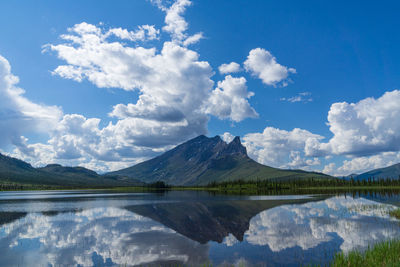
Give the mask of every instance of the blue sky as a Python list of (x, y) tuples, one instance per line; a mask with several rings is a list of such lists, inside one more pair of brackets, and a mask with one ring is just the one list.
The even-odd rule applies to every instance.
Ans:
[[(24, 159), (37, 166), (52, 162), (89, 167), (99, 171), (114, 170), (147, 159), (199, 134), (223, 135), (228, 142), (232, 135), (240, 135), (252, 158), (262, 163), (276, 167), (315, 170), (337, 175), (359, 172), (400, 162), (400, 109), (399, 74), (400, 54), (397, 48), (400, 24), (396, 12), (399, 7), (395, 1), (352, 3), (345, 1), (326, 2), (316, 1), (250, 1), (245, 4), (241, 1), (137, 1), (24, 1), (1, 1), (0, 6), (0, 53), (2, 66), (0, 88), (0, 123), (2, 128), (0, 148), (4, 153)], [(237, 63), (235, 72), (220, 73), (218, 67), (231, 62)], [(19, 82), (10, 82), (10, 76), (18, 76)], [(98, 40), (92, 43), (86, 41), (95, 36)], [(71, 37), (78, 37), (79, 41), (72, 44)], [(15, 93), (22, 87), (24, 93)]]

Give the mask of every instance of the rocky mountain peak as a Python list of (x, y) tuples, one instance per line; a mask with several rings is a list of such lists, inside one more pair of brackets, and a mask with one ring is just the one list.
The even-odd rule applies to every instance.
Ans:
[(246, 147), (243, 146), (240, 140), (240, 136), (236, 136), (227, 146), (224, 150), (224, 154), (238, 154), (240, 155), (247, 156), (247, 152)]

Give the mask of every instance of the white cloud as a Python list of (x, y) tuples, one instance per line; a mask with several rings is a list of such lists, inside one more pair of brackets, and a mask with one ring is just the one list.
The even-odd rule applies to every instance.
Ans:
[[(118, 42), (110, 42), (105, 38), (102, 29), (92, 26), (84, 25), (91, 30), (81, 31), (82, 26), (78, 23), (71, 31), (71, 37), (63, 36), (64, 40), (74, 40), (61, 45), (49, 45), (48, 48), (56, 52), (60, 58), (66, 61), (69, 65), (57, 67), (54, 73), (64, 78), (79, 80), (86, 78), (99, 87), (115, 87), (127, 90), (137, 89), (140, 93), (137, 103), (121, 104), (115, 105), (110, 115), (120, 119), (116, 124), (112, 124), (101, 130), (96, 126), (91, 134), (96, 136), (111, 132), (124, 138), (126, 144), (117, 146), (126, 149), (127, 145), (149, 147), (160, 147), (178, 143), (207, 132), (208, 116), (202, 110), (204, 104), (208, 101), (214, 82), (209, 78), (214, 74), (208, 62), (198, 60), (199, 55), (195, 52), (171, 42), (165, 42), (160, 53), (156, 52), (155, 48), (130, 47)], [(66, 141), (61, 145), (67, 145)]]
[(234, 136), (230, 133), (228, 132), (223, 133), (225, 134), (220, 135), (220, 136), (224, 142), (225, 141), (227, 143), (229, 143), (233, 140), (235, 136)]
[(203, 33), (197, 33), (193, 35), (188, 37), (183, 43), (183, 46), (188, 46), (192, 44), (194, 44), (198, 42), (202, 39), (204, 38)]
[(285, 101), (293, 103), (300, 102), (306, 103), (308, 102), (312, 102), (313, 100), (311, 96), (311, 93), (307, 92), (303, 92), (294, 96), (286, 98), (280, 98), (281, 101)]
[(127, 29), (117, 28), (113, 28), (108, 31), (107, 35), (111, 35), (111, 34), (121, 39), (126, 39), (132, 41), (141, 41), (158, 39), (159, 32), (160, 31), (153, 26), (155, 25), (143, 25), (138, 27), (138, 30), (134, 31), (128, 31)]
[(262, 133), (248, 133), (243, 138), (243, 144), (246, 146), (249, 156), (260, 163), (275, 167), (288, 168), (304, 168), (308, 166), (312, 166), (320, 164), (318, 158), (307, 157), (305, 151), (307, 143), (312, 142), (318, 142), (325, 137), (314, 134), (306, 130), (296, 128), (291, 131), (282, 130), (271, 127), (266, 127)]
[[(222, 243), (229, 247), (230, 247), (236, 244), (240, 243), (237, 239), (233, 234), (229, 233), (228, 236), (225, 237)], [(245, 264), (244, 266), (246, 266)]]
[(240, 65), (239, 64), (235, 62), (232, 62), (228, 64), (223, 64), (218, 67), (220, 73), (222, 74), (235, 73), (241, 71)]
[[(13, 156), (26, 160), (37, 166), (54, 162), (61, 163), (68, 165), (77, 165), (90, 167), (98, 171), (105, 171), (114, 170), (130, 166), (143, 160), (156, 155), (172, 147), (168, 144), (175, 142), (169, 138), (161, 139), (157, 137), (164, 134), (173, 137), (175, 133), (178, 135), (180, 130), (184, 129), (166, 123), (165, 130), (159, 123), (140, 119), (130, 118), (120, 120), (115, 124), (110, 123), (109, 125), (103, 128), (99, 127), (100, 120), (96, 118), (90, 118), (88, 119), (81, 115), (73, 114), (66, 114), (59, 123), (56, 129), (51, 133), (51, 137), (46, 144), (37, 143), (35, 144), (27, 144), (26, 139), (16, 144), (16, 148), (13, 153)], [(150, 142), (151, 138), (157, 140)]]
[(188, 24), (182, 16), (182, 15), (185, 11), (187, 6), (191, 5), (191, 1), (187, 0), (177, 0), (177, 1), (173, 3), (171, 7), (165, 9), (166, 14), (165, 21), (166, 25), (163, 28), (163, 30), (171, 34), (172, 38), (176, 40), (182, 40), (187, 36), (184, 32), (188, 29)]
[(400, 162), (400, 152), (385, 152), (375, 155), (371, 156), (367, 156), (357, 157), (349, 159), (343, 161), (342, 165), (335, 168), (330, 168), (329, 166), (325, 166), (324, 172), (325, 171), (330, 174), (340, 176), (344, 176), (355, 173), (360, 174), (374, 169), (386, 167)]
[(196, 43), (203, 38), (203, 33), (197, 33), (193, 35), (189, 36), (186, 32), (188, 28), (188, 24), (184, 18), (183, 13), (187, 10), (185, 9), (193, 3), (189, 0), (178, 0), (168, 7), (168, 6), (164, 4), (162, 0), (151, 0), (158, 8), (166, 13), (165, 20), (165, 25), (162, 30), (169, 33), (171, 37), (173, 42), (179, 44), (183, 44), (183, 46), (188, 46), (192, 44)]
[(325, 165), (322, 171), (322, 172), (326, 174), (335, 175), (336, 173), (336, 164), (334, 163), (330, 163), (326, 165)]
[(62, 110), (58, 107), (35, 103), (27, 99), (24, 95), (25, 91), (17, 86), (19, 79), (11, 73), (11, 67), (8, 61), (0, 55), (0, 138), (0, 144), (6, 144), (10, 142), (16, 144), (21, 142), (20, 138), (23, 133), (27, 131), (41, 133), (47, 133), (55, 128), (59, 119), (62, 115)]
[(214, 90), (212, 92), (208, 102), (206, 103), (205, 112), (216, 116), (222, 119), (230, 118), (232, 120), (236, 122), (242, 121), (246, 118), (254, 118), (258, 116), (257, 112), (251, 107), (247, 99), (248, 99), (255, 94), (247, 91), (246, 81), (245, 77), (235, 78), (229, 75), (222, 81), (218, 82), (218, 87)]
[(328, 124), (333, 135), (328, 143), (316, 144), (310, 149), (309, 154), (315, 154), (322, 153), (340, 155), (347, 155), (366, 156), (382, 152), (394, 152), (400, 150), (400, 114), (400, 90), (395, 90), (387, 93), (376, 99), (371, 97), (362, 100), (356, 103), (346, 103), (348, 102), (335, 103), (332, 105), (328, 114)]
[(296, 73), (295, 69), (280, 65), (276, 60), (276, 58), (268, 51), (262, 48), (258, 48), (251, 50), (244, 64), (246, 71), (250, 72), (253, 75), (261, 79), (264, 84), (276, 87), (279, 83), (282, 86), (286, 86), (288, 81), (288, 76), (292, 73)]

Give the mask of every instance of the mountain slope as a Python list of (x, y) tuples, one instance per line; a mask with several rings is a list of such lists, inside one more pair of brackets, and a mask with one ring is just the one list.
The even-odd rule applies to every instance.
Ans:
[(10, 183), (36, 185), (50, 185), (57, 186), (80, 187), (114, 186), (139, 185), (144, 184), (134, 179), (126, 179), (126, 177), (116, 177), (110, 176), (104, 177), (99, 175), (95, 172), (82, 167), (66, 167), (56, 164), (52, 164), (42, 168), (34, 168), (29, 164), (21, 160), (3, 155), (0, 152), (0, 183)]
[(283, 170), (265, 166), (254, 161), (247, 156), (246, 148), (241, 143), (238, 136), (231, 143), (227, 144), (218, 136), (211, 138), (202, 135), (180, 145), (169, 151), (155, 158), (125, 169), (107, 174), (135, 178), (148, 183), (159, 181), (163, 181), (169, 184), (176, 185), (204, 185), (214, 181), (231, 181), (241, 179), (245, 180), (266, 179), (291, 179), (314, 178), (329, 178), (330, 176), (318, 173), (312, 173), (303, 171), (287, 170)]
[(361, 174), (354, 177), (354, 179), (361, 180), (367, 179), (370, 178), (377, 178), (375, 179), (384, 178), (399, 179), (400, 175), (400, 163), (383, 168), (375, 169)]

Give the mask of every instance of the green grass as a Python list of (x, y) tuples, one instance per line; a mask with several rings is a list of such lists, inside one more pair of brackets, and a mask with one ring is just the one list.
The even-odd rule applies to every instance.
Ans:
[(353, 251), (347, 254), (341, 253), (336, 254), (331, 266), (337, 267), (342, 266), (360, 266), (364, 267), (387, 266), (400, 266), (400, 240), (392, 240), (379, 243), (363, 252)]
[[(389, 214), (389, 215), (398, 219), (400, 219), (400, 208), (398, 208), (398, 209), (390, 211)], [(400, 251), (399, 252), (400, 254)]]

